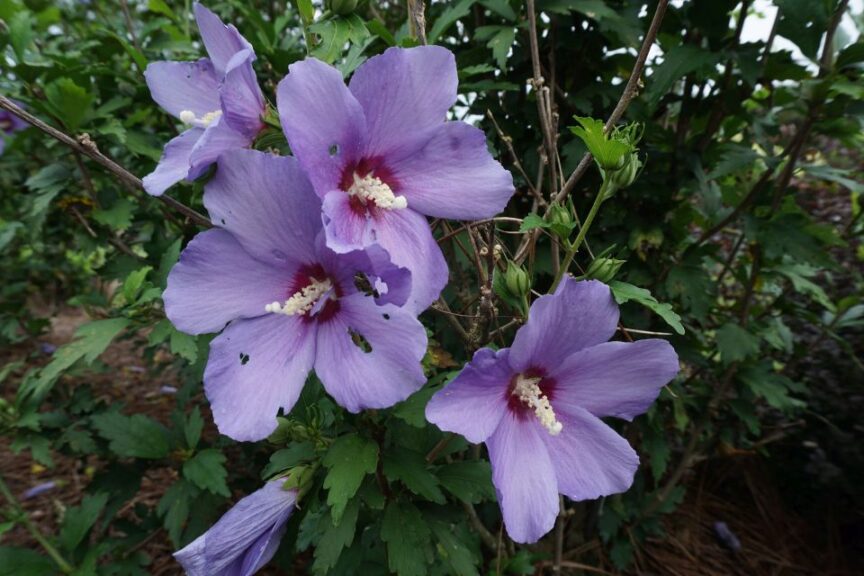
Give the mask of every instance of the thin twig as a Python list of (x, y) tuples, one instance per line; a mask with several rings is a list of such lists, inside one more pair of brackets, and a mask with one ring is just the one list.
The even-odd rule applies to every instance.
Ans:
[(409, 23), (418, 41), (422, 45), (426, 45), (427, 41), (425, 27), (425, 7), (424, 0), (407, 0), (410, 17)]
[[(7, 97), (0, 95), (0, 108), (4, 109), (78, 152), (92, 159), (120, 179), (124, 184), (138, 191), (144, 191), (143, 184), (139, 178), (100, 152), (94, 143), (87, 134), (83, 134), (76, 139), (44, 122), (21, 108)], [(210, 228), (212, 224), (209, 219), (200, 213), (166, 194), (154, 198), (181, 213), (200, 226)]]
[(533, 75), (531, 83), (535, 91), (539, 120), (544, 140), (544, 149), (543, 160), (550, 167), (550, 181), (551, 185), (550, 196), (554, 196), (559, 185), (557, 173), (558, 159), (556, 134), (553, 125), (553, 117), (548, 86), (545, 85), (540, 62), (539, 45), (537, 32), (535, 0), (526, 0), (526, 7), (528, 19), (529, 40)]
[[(616, 106), (605, 125), (605, 132), (609, 132), (621, 118), (631, 102), (638, 93), (642, 72), (649, 53), (662, 23), (669, 0), (660, 0), (658, 4), (625, 88)], [(572, 190), (588, 169), (591, 161), (591, 155), (586, 153), (577, 167), (567, 180), (562, 188), (554, 199), (560, 203)]]

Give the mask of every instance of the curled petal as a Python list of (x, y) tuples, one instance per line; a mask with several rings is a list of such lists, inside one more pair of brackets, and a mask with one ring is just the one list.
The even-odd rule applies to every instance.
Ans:
[(190, 159), (193, 150), (205, 131), (199, 128), (192, 128), (169, 141), (155, 170), (143, 178), (143, 185), (146, 192), (154, 196), (160, 196), (171, 186), (188, 177), (190, 169)]
[(220, 77), (224, 75), (229, 67), (229, 63), (234, 55), (244, 50), (252, 51), (252, 47), (239, 32), (234, 25), (225, 25), (219, 17), (201, 4), (196, 2), (194, 8), (195, 16), (203, 42), (216, 70)]
[(184, 111), (192, 112), (196, 117), (203, 117), (207, 114), (222, 109), (218, 93), (220, 83), (211, 61), (205, 58), (194, 62), (174, 62), (166, 61), (150, 63), (145, 71), (145, 79), (154, 101), (170, 114), (179, 119)]

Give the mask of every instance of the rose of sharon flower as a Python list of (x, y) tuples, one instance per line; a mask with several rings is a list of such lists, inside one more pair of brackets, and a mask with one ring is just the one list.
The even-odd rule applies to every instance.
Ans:
[(328, 246), (339, 253), (378, 243), (390, 253), (394, 263), (411, 269), (413, 281), (412, 304), (418, 313), (436, 299), (448, 279), (447, 265), (424, 216), (468, 220), (493, 217), (503, 209), (514, 191), (511, 175), (488, 153), (484, 132), (463, 122), (445, 122), (448, 109), (457, 101), (457, 74), (454, 55), (443, 47), (427, 46), (407, 49), (392, 48), (360, 65), (346, 88), (339, 70), (312, 58), (292, 64), (277, 90), (277, 101), (281, 122), (292, 151), (304, 167), (322, 201)]
[[(0, 154), (2, 154), (5, 148), (6, 141), (5, 137), (10, 136), (16, 132), (26, 129), (29, 124), (5, 109), (0, 109)], [(25, 107), (21, 102), (11, 100), (20, 107)]]
[(264, 126), (261, 117), (265, 110), (265, 102), (251, 64), (256, 57), (252, 48), (233, 25), (226, 25), (213, 13), (196, 2), (195, 14), (203, 42), (210, 57), (193, 62), (164, 61), (151, 63), (145, 71), (145, 78), (154, 100), (166, 111), (187, 125), (188, 129), (168, 143), (154, 172), (143, 178), (144, 189), (152, 195), (157, 196), (182, 179), (195, 180), (226, 150), (249, 147)]
[(493, 470), (493, 478), (508, 534), (516, 542), (534, 542), (552, 529), (559, 510), (558, 493), (578, 501), (626, 491), (632, 483), (639, 459), (627, 441), (602, 422), (600, 417), (613, 416), (629, 420), (647, 410), (663, 386), (677, 374), (679, 367), (676, 352), (665, 340), (647, 339), (632, 343), (606, 342), (616, 331), (619, 314), (608, 287), (597, 281), (578, 282), (566, 278), (554, 294), (541, 297), (532, 305), (527, 323), (517, 332), (511, 348), (495, 351), (481, 348), (452, 383), (434, 395), (426, 408), (426, 418), (444, 430), (458, 433), (475, 443), (486, 442)]
[(410, 311), (401, 307), (410, 293), (410, 272), (391, 263), (385, 250), (376, 246), (339, 255), (326, 247), (320, 217), (321, 204), (295, 159), (241, 149), (220, 156), (218, 171), (205, 187), (204, 204), (217, 228), (200, 233), (190, 242), (171, 271), (163, 297), (167, 316), (179, 330), (192, 334), (224, 331), (213, 340), (203, 382), (220, 432), (237, 440), (257, 440), (268, 436), (277, 426), (276, 416), (280, 406), (287, 412), (295, 404), (310, 370), (314, 369), (327, 392), (342, 406), (354, 413), (366, 408), (386, 408), (408, 397), (426, 382), (420, 362), (428, 345), (425, 329)]
[(206, 532), (174, 555), (189, 576), (250, 576), (262, 568), (275, 555), (286, 528), (286, 524), (295, 507), (297, 491), (282, 489), (284, 480), (273, 480), (252, 494), (242, 499)]

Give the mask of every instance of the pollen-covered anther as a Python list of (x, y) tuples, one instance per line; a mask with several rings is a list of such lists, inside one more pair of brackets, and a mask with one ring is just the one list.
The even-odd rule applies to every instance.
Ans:
[(379, 178), (372, 175), (371, 173), (364, 176), (360, 176), (355, 172), (353, 175), (353, 182), (347, 191), (349, 195), (357, 198), (365, 204), (371, 203), (380, 208), (389, 210), (392, 209), (402, 209), (407, 207), (407, 199), (403, 196), (396, 196), (388, 185)]
[(276, 313), (290, 316), (295, 315), (304, 315), (312, 309), (317, 301), (329, 291), (331, 290), (332, 284), (329, 279), (320, 280), (312, 279), (310, 284), (295, 293), (282, 304), (275, 302), (265, 305), (265, 311), (269, 313)]
[(184, 124), (197, 126), (198, 127), (206, 128), (222, 115), (222, 111), (220, 110), (209, 112), (199, 118), (192, 110), (182, 110), (179, 115), (180, 119)]
[(554, 436), (559, 434), (563, 428), (562, 423), (558, 421), (548, 398), (539, 387), (540, 377), (527, 377), (521, 374), (517, 378), (512, 394), (516, 396), (529, 407), (533, 409), (536, 416), (542, 425), (548, 430), (549, 434)]

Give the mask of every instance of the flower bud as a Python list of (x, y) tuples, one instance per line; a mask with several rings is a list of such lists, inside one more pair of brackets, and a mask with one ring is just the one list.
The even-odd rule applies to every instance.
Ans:
[(610, 171), (607, 176), (612, 180), (611, 184), (615, 190), (623, 189), (631, 185), (635, 180), (639, 174), (643, 165), (636, 152), (630, 154), (621, 168), (615, 171)]
[(610, 282), (615, 276), (626, 261), (619, 259), (604, 257), (593, 260), (585, 274), (585, 278), (595, 279), (605, 283)]
[(309, 439), (310, 435), (305, 426), (295, 421), (280, 417), (277, 417), (277, 429), (268, 437), (268, 442), (278, 445), (283, 444), (287, 444), (293, 441), (301, 441)]
[(547, 218), (551, 231), (562, 240), (568, 239), (575, 225), (571, 212), (567, 207), (554, 203), (550, 206)]
[(326, 8), (335, 14), (342, 16), (347, 16), (354, 12), (358, 4), (358, 0), (327, 0), (326, 4)]
[(528, 273), (521, 267), (512, 262), (508, 262), (508, 267), (505, 273), (505, 285), (509, 293), (516, 298), (521, 298), (525, 296), (529, 293), (531, 286), (531, 282)]

